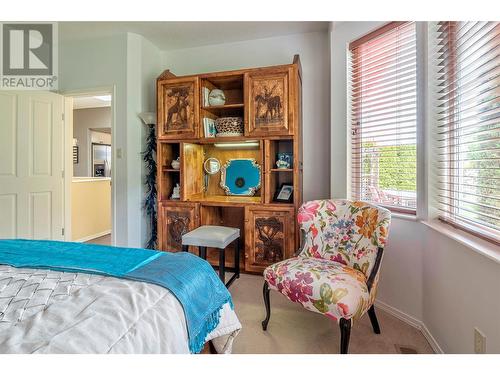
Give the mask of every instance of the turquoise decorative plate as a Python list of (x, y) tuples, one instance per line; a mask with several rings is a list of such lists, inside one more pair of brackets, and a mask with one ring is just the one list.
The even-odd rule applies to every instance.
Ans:
[(255, 195), (256, 191), (261, 187), (261, 166), (257, 164), (254, 159), (229, 159), (225, 165), (221, 167), (221, 180), (220, 185), (225, 191), (227, 195), (251, 196)]

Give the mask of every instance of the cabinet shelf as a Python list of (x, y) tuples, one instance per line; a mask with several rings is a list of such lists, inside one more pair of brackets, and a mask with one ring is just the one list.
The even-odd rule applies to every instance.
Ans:
[(272, 167), (271, 172), (293, 172), (293, 169), (289, 168), (273, 168)]
[(253, 140), (248, 138), (249, 137), (241, 136), (236, 136), (234, 137), (219, 137), (203, 138), (193, 141), (193, 143), (207, 144), (218, 143), (236, 143), (247, 142), (245, 143), (252, 142), (257, 142), (257, 140)]
[(188, 200), (198, 202), (204, 205), (212, 205), (221, 206), (227, 204), (232, 206), (240, 204), (242, 205), (255, 204), (261, 204), (261, 196), (236, 196), (216, 195), (194, 194), (189, 197)]
[(237, 103), (235, 104), (229, 104), (214, 106), (203, 106), (202, 109), (207, 110), (218, 110), (231, 109), (244, 108), (244, 104), (242, 103)]
[(164, 172), (180, 172), (180, 169), (176, 169), (163, 167), (162, 170)]

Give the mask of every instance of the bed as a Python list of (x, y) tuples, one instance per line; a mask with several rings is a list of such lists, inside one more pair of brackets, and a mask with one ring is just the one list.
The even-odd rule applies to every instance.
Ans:
[[(0, 353), (121, 353), (125, 354), (162, 353), (189, 353), (187, 324), (183, 308), (177, 298), (166, 288), (150, 283), (94, 274), (31, 268), (19, 268), (0, 264)], [(217, 325), (204, 340), (212, 343), (217, 353), (231, 353), (233, 340), (242, 327), (231, 305), (227, 302), (220, 310), (220, 318)]]

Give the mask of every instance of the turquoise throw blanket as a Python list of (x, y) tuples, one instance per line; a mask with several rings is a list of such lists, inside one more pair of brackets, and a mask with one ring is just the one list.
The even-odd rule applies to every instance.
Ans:
[(232, 305), (231, 297), (227, 289), (207, 262), (191, 253), (172, 253), (141, 249), (125, 248), (67, 242), (28, 240), (0, 240), (0, 263), (15, 267), (40, 268), (72, 272), (94, 273), (156, 284), (166, 288), (174, 294), (183, 307), (187, 324), (190, 352), (199, 353), (204, 345), (207, 335), (219, 324), (220, 310), (225, 303)]

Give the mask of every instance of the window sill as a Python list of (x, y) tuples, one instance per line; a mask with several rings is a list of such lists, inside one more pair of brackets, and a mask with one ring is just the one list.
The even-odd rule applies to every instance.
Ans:
[(421, 223), (446, 236), (456, 241), (469, 248), (475, 252), (484, 256), (500, 264), (500, 247), (495, 244), (479, 238), (471, 234), (436, 220), (422, 220)]
[(391, 218), (395, 218), (405, 220), (417, 222), (417, 216), (413, 214), (408, 214), (396, 212), (391, 212)]

